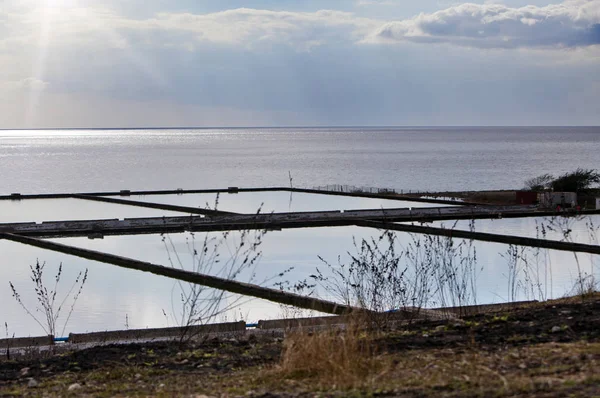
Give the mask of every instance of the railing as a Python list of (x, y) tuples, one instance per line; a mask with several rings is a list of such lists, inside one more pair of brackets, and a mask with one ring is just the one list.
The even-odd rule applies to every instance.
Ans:
[(331, 184), (329, 185), (313, 187), (312, 189), (316, 190), (337, 192), (350, 193), (371, 193), (375, 194), (394, 193), (398, 192), (393, 188), (383, 188), (359, 186), (349, 185)]
[(431, 195), (435, 195), (439, 193), (435, 191), (424, 190), (406, 189), (388, 188), (376, 187), (360, 186), (341, 184), (328, 184), (330, 185), (318, 186), (314, 186), (310, 188), (306, 187), (307, 189), (345, 193), (357, 193), (380, 194), (407, 194), (423, 196)]

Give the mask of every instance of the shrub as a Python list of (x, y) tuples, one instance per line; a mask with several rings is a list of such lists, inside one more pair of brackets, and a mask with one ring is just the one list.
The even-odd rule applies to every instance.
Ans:
[(554, 191), (577, 192), (588, 190), (594, 184), (600, 183), (600, 173), (599, 173), (592, 169), (583, 169), (579, 168), (573, 172), (566, 173), (555, 179), (551, 183), (551, 187)]
[(544, 174), (539, 176), (529, 179), (525, 181), (525, 188), (532, 191), (543, 191), (549, 189), (554, 178), (551, 174)]

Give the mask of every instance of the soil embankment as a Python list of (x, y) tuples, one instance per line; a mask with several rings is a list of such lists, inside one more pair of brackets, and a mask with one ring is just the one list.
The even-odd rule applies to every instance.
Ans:
[[(367, 374), (352, 387), (335, 385), (317, 374), (306, 372), (282, 372), (280, 367), (282, 354), (287, 342), (280, 338), (247, 334), (237, 338), (215, 338), (207, 341), (185, 344), (163, 342), (157, 343), (102, 346), (75, 352), (9, 360), (4, 357), (0, 362), (0, 396), (57, 396), (80, 395), (107, 396), (171, 396), (175, 395), (242, 396), (312, 396), (316, 393), (327, 396), (347, 396), (351, 390), (353, 395), (408, 396), (539, 396), (548, 397), (571, 396), (599, 396), (600, 389), (600, 294), (582, 300), (578, 298), (532, 304), (512, 310), (470, 316), (461, 320), (437, 321), (416, 321), (399, 329), (380, 334), (369, 340), (377, 354), (371, 360), (380, 365), (376, 374)], [(303, 338), (312, 339), (312, 333)]]

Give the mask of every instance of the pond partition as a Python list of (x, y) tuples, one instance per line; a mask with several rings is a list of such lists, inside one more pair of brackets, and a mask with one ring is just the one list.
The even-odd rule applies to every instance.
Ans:
[[(186, 321), (186, 301), (190, 293), (200, 292), (199, 297), (221, 300), (219, 306), (198, 318), (198, 322), (246, 321), (250, 323), (288, 316), (318, 315), (323, 312), (340, 313), (359, 303), (331, 288), (330, 282), (341, 276), (336, 272), (360, 259), (377, 262), (383, 267), (381, 255), (366, 257), (365, 247), (379, 246), (383, 254), (395, 257), (400, 268), (408, 270), (397, 283), (416, 284), (418, 267), (428, 266), (430, 282), (443, 296), (432, 294), (419, 303), (429, 308), (454, 304), (448, 285), (438, 284), (445, 274), (438, 271), (449, 264), (464, 274), (458, 282), (468, 285), (469, 293), (458, 304), (463, 305), (558, 297), (576, 290), (582, 280), (591, 281), (598, 270), (598, 243), (582, 232), (593, 231), (598, 222), (596, 214), (554, 216), (554, 228), (541, 237), (537, 221), (549, 223), (536, 208), (513, 206), (497, 207), (405, 201), (403, 197), (394, 198), (273, 190), (226, 189), (197, 192), (136, 192), (70, 194), (65, 197), (4, 199), (0, 203), (0, 249), (4, 255), (0, 275), (7, 285), (0, 291), (7, 332), (19, 336), (40, 335), (41, 326), (28, 316), (13, 296), (8, 281), (17, 289), (25, 306), (35, 309), (38, 302), (30, 280), (30, 265), (46, 262), (46, 276), (49, 286), (62, 262), (62, 279), (57, 287), (59, 298), (67, 293), (78, 275), (88, 269), (88, 279), (71, 314), (69, 304), (62, 308), (59, 320), (60, 332), (75, 333), (132, 328), (176, 327)], [(31, 233), (46, 221), (58, 222), (71, 228), (71, 235), (63, 234), (57, 223), (44, 223), (54, 228), (48, 235)], [(153, 230), (120, 230), (113, 226), (141, 225), (149, 220), (161, 220)], [(570, 227), (573, 239), (561, 239), (558, 224)], [(168, 220), (180, 220), (181, 230), (168, 230)], [(216, 211), (209, 214), (186, 214), (186, 208)], [(151, 271), (147, 263), (160, 266), (158, 275), (140, 271)], [(117, 199), (112, 202), (89, 200), (88, 196)], [(14, 223), (38, 223), (19, 230)], [(251, 266), (235, 268), (245, 260), (252, 261)], [(256, 219), (256, 207), (266, 214)], [(252, 246), (255, 252), (248, 254), (243, 250)], [(423, 228), (423, 222), (434, 222)], [(469, 217), (482, 219), (469, 222)], [(102, 230), (107, 225), (116, 229)], [(116, 265), (132, 265), (125, 269)]]

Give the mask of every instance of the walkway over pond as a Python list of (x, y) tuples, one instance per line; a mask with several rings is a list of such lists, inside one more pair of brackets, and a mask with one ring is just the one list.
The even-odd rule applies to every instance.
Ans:
[(529, 206), (497, 206), (471, 207), (404, 208), (337, 211), (303, 212), (260, 214), (240, 214), (224, 213), (220, 215), (198, 215), (167, 217), (135, 218), (91, 220), (53, 221), (38, 223), (33, 222), (0, 224), (0, 231), (27, 236), (48, 238), (73, 237), (87, 236), (92, 238), (107, 235), (124, 235), (169, 233), (191, 231), (214, 231), (260, 229), (272, 229), (322, 227), (355, 225), (357, 221), (367, 220), (391, 222), (426, 222), (444, 220), (510, 218), (508, 217), (537, 217), (556, 214), (552, 212), (543, 212)]

